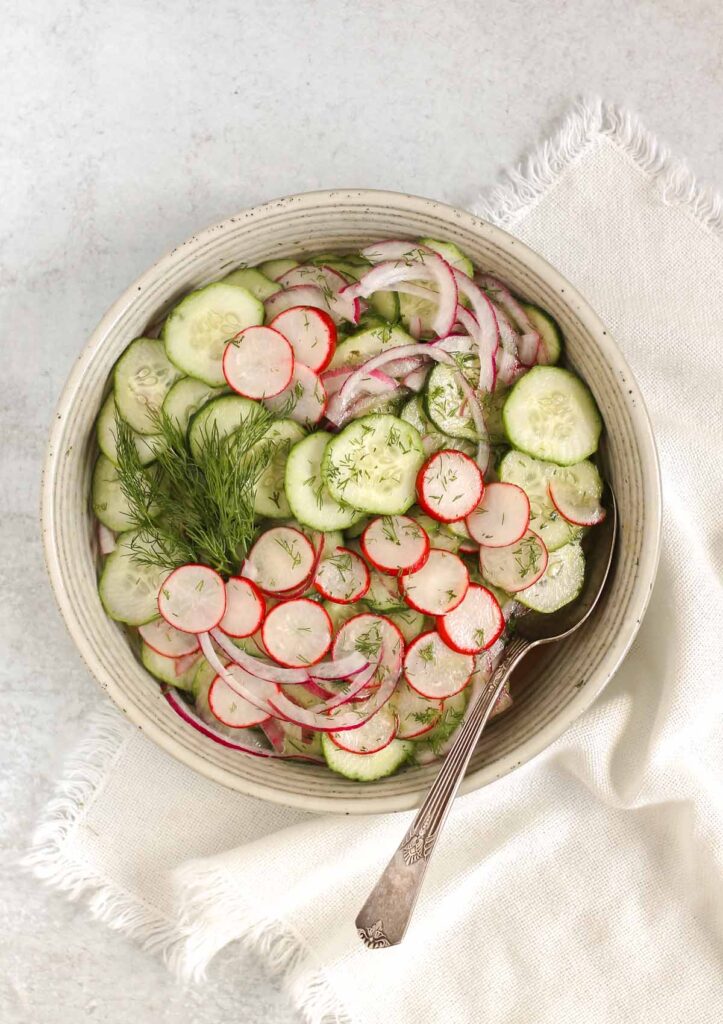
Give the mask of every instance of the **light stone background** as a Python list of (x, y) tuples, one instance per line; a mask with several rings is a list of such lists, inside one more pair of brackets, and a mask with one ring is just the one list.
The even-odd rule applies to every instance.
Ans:
[(597, 92), (638, 112), (645, 124), (689, 160), (703, 181), (720, 184), (723, 134), (723, 10), (717, 0), (543, 0), (473, 0), (364, 2), (140, 0), (11, 0), (3, 6), (0, 36), (0, 329), (2, 333), (0, 459), (2, 616), (2, 741), (0, 745), (0, 1021), (4, 1024), (225, 1024), (238, 1021), (290, 1022), (300, 1020), (257, 962), (234, 951), (222, 956), (205, 987), (182, 989), (151, 956), (88, 918), (86, 911), (20, 874), (14, 864), (88, 711), (102, 700), (64, 631), (45, 581), (37, 523), (40, 466), (53, 405), (76, 354), (105, 309), (128, 283), (176, 242), (243, 207), (289, 192), (344, 185), (404, 190), (462, 204), (548, 130), (579, 93)]

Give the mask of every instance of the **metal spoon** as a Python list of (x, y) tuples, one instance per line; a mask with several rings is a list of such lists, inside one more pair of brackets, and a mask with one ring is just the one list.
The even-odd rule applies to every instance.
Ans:
[(537, 646), (566, 638), (581, 626), (591, 614), (604, 588), (613, 560), (617, 530), (617, 506), (611, 490), (606, 488), (607, 519), (584, 539), (583, 545), (587, 550), (585, 581), (580, 597), (552, 614), (528, 613), (518, 621), (514, 636), (505, 648), (501, 660), (461, 728), (429, 793), (395, 853), (357, 917), (355, 922), (361, 940), (370, 948), (381, 948), (399, 944), (404, 937), (435, 845), (466, 769), (493, 706), (510, 674), (528, 651)]

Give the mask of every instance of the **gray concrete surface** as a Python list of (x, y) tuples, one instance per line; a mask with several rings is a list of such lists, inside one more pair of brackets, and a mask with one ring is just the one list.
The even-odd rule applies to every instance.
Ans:
[(86, 911), (21, 875), (14, 866), (67, 750), (79, 734), (85, 714), (102, 700), (62, 627), (46, 585), (37, 528), (39, 471), (53, 404), (76, 353), (99, 316), (126, 285), (168, 248), (203, 226), (277, 194), (338, 185), (393, 188), (464, 204), (528, 146), (541, 139), (578, 94), (596, 92), (630, 107), (707, 181), (720, 185), (723, 132), (723, 16), (716, 0), (507, 1), (471, 0), (371, 2), (267, 0), (263, 3), (119, 0), (94, 5), (86, 0), (8, 0), (0, 40), (0, 329), (2, 337), (0, 461), (2, 636), (3, 741), (0, 747), (0, 1020), (5, 1024), (225, 1024), (239, 1021), (290, 1022), (300, 1020), (256, 961), (227, 951), (203, 988), (182, 990), (154, 959), (88, 918)]

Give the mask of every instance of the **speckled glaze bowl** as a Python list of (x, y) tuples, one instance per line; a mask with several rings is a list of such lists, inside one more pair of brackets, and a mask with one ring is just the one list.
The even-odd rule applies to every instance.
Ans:
[(169, 253), (132, 284), (105, 315), (80, 355), (64, 389), (54, 418), (44, 474), (42, 520), (48, 570), (61, 612), (87, 666), (121, 710), (155, 742), (180, 761), (219, 783), (256, 797), (313, 811), (364, 813), (411, 809), (420, 803), (439, 766), (414, 767), (372, 784), (353, 783), (321, 767), (253, 758), (215, 744), (179, 720), (162, 697), (159, 687), (136, 659), (122, 628), (106, 617), (97, 594), (97, 558), (89, 496), (91, 471), (97, 453), (94, 426), (114, 362), (132, 339), (145, 333), (184, 293), (219, 278), (241, 263), (250, 265), (285, 254), (301, 258), (314, 251), (349, 250), (381, 238), (430, 236), (455, 242), (479, 265), (505, 279), (517, 292), (552, 312), (564, 331), (567, 362), (589, 383), (605, 420), (608, 472), (620, 506), (620, 543), (614, 574), (600, 607), (589, 623), (568, 641), (554, 646), (513, 680), (514, 708), (489, 725), (472, 759), (462, 793), (489, 784), (534, 757), (562, 733), (596, 698), (618, 667), (634, 639), (649, 598), (658, 562), (661, 508), (659, 471), (653, 437), (641, 394), (620, 351), (584, 298), (539, 256), (505, 232), (461, 210), (418, 197), (387, 192), (339, 190), (290, 196), (243, 212), (196, 235)]

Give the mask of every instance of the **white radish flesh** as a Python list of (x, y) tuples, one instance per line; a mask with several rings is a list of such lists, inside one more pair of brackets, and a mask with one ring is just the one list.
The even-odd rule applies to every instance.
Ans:
[(299, 361), (295, 363), (290, 382), (286, 388), (277, 395), (264, 400), (264, 404), (268, 410), (280, 417), (287, 418), (306, 426), (313, 426), (321, 420), (326, 410), (327, 396), (323, 383), (315, 372)]
[(219, 628), (230, 637), (241, 638), (250, 636), (259, 629), (265, 613), (265, 602), (262, 595), (254, 583), (247, 579), (239, 577), (231, 577), (226, 583), (226, 609), (224, 615), (219, 624)]
[(471, 584), (463, 600), (457, 608), (437, 620), (437, 628), (440, 635), (447, 645), (459, 652), (469, 654), (479, 653), (490, 648), (503, 632), (505, 625), (504, 617), (498, 601), (490, 591), (477, 584)]
[(264, 304), (267, 320), (271, 321), (281, 313), (293, 307), (306, 306), (319, 309), (328, 313), (328, 309), (322, 289), (316, 285), (308, 284), (283, 289), (268, 298)]
[(297, 306), (286, 310), (276, 316), (269, 326), (280, 332), (287, 340), (292, 348), (296, 359), (318, 373), (325, 369), (333, 357), (336, 344), (336, 328), (330, 316), (322, 310), (307, 306)]
[(292, 527), (275, 527), (261, 534), (251, 549), (244, 565), (244, 573), (264, 591), (273, 594), (297, 587), (307, 580), (314, 567), (316, 555), (313, 545), (300, 531)]
[(341, 660), (353, 652), (359, 653), (372, 663), (381, 659), (376, 666), (373, 678), (369, 685), (376, 686), (384, 682), (391, 676), (398, 678), (402, 665), (404, 641), (399, 630), (387, 617), (368, 613), (362, 613), (347, 621), (338, 631), (333, 644), (332, 654), (335, 661)]
[(462, 520), (478, 506), (483, 494), (484, 486), (481, 472), (475, 462), (462, 452), (455, 450), (441, 450), (431, 456), (419, 471), (417, 479), (417, 491), (420, 504), (427, 514), (443, 522), (454, 522)]
[[(397, 732), (397, 721), (393, 710), (387, 703), (356, 729), (351, 729), (338, 732), (331, 732), (329, 736), (333, 743), (341, 749), (358, 754), (370, 754), (378, 752), (390, 744)], [(361, 718), (364, 713), (364, 704), (356, 706)]]
[(523, 537), (514, 543), (503, 547), (480, 547), (480, 566), (482, 574), (488, 582), (510, 593), (517, 593), (529, 587), (542, 577), (545, 571), (548, 559), (548, 552), (541, 538), (531, 530), (527, 530)]
[(294, 355), (292, 347), (283, 335), (270, 327), (253, 326), (239, 333), (224, 349), (223, 370), (226, 381), (233, 390), (244, 397), (257, 400), (277, 396), (287, 388), (292, 378), (294, 367)]
[(422, 567), (428, 558), (430, 547), (430, 539), (421, 526), (409, 517), (401, 515), (374, 518), (362, 533), (360, 541), (365, 557), (381, 572), (394, 575), (416, 571)]
[[(214, 716), (225, 725), (234, 728), (247, 728), (259, 725), (270, 718), (270, 714), (261, 710), (243, 697), (227, 683), (225, 679), (217, 675), (211, 684), (208, 693), (209, 707)], [(259, 690), (261, 696), (271, 697), (278, 692), (278, 685), (261, 681), (248, 676), (240, 666), (227, 666), (226, 672), (235, 680), (248, 683), (250, 677), (253, 686)], [(261, 688), (266, 687), (266, 692)]]
[(467, 517), (466, 524), (471, 537), (479, 544), (488, 547), (504, 547), (520, 540), (528, 529), (530, 518), (530, 502), (524, 490), (515, 484), (499, 482), (492, 482), (486, 486), (481, 502)]
[(182, 631), (169, 624), (165, 619), (161, 617), (139, 627), (139, 635), (150, 648), (160, 655), (171, 658), (181, 658), (199, 651), (200, 645), (196, 634)]
[(400, 588), (407, 603), (418, 611), (431, 615), (442, 615), (452, 610), (461, 603), (469, 587), (469, 573), (461, 559), (451, 552), (432, 548), (425, 564), (421, 569), (400, 578)]
[(368, 568), (361, 557), (347, 548), (337, 547), (323, 558), (318, 567), (314, 583), (315, 589), (327, 599), (342, 604), (348, 604), (360, 599), (367, 593), (370, 583), (370, 576)]
[(441, 700), (430, 700), (422, 696), (412, 689), (404, 679), (399, 683), (390, 703), (394, 709), (398, 720), (397, 737), (401, 739), (411, 739), (416, 738), (428, 732), (435, 727), (441, 717), (443, 706)]
[(278, 604), (267, 614), (262, 630), (264, 644), (272, 658), (287, 667), (300, 667), (312, 665), (320, 661), (331, 647), (333, 629), (329, 615), (320, 604), (307, 598), (299, 598)]
[(596, 493), (585, 491), (570, 480), (566, 480), (563, 475), (561, 479), (553, 478), (548, 487), (550, 497), (556, 509), (568, 522), (578, 526), (591, 526), (599, 524), (605, 519), (606, 511)]
[(441, 700), (460, 692), (468, 683), (474, 670), (474, 658), (470, 655), (457, 652), (448, 647), (437, 632), (432, 631), (421, 635), (407, 649), (404, 661), (404, 673), (409, 686), (420, 695), (429, 699)]
[(189, 633), (199, 633), (206, 632), (218, 625), (225, 612), (226, 596), (224, 582), (220, 575), (206, 565), (188, 564), (173, 571), (161, 585), (158, 597), (159, 612), (168, 623), (181, 631)]

